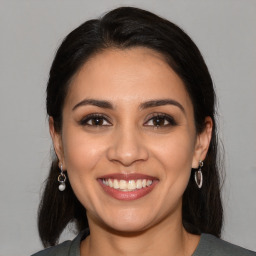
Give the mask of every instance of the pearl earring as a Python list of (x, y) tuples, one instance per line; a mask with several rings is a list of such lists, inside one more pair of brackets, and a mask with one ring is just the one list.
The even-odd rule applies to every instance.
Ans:
[(199, 166), (197, 170), (196, 170), (194, 175), (195, 181), (199, 189), (201, 189), (203, 182), (203, 176), (201, 168), (203, 167), (203, 161), (200, 160), (199, 162)]
[(62, 164), (61, 164), (60, 168), (61, 172), (59, 176), (58, 177), (58, 182), (60, 183), (59, 187), (58, 187), (60, 191), (64, 191), (66, 187), (66, 183), (65, 185), (66, 179), (66, 175), (64, 174)]

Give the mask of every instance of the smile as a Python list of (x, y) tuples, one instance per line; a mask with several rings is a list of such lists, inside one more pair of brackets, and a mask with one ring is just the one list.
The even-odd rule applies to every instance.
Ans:
[(118, 200), (125, 200), (123, 201), (135, 200), (145, 196), (151, 193), (159, 181), (156, 177), (140, 174), (123, 174), (117, 173), (119, 174), (113, 174), (104, 176), (97, 179), (103, 190), (107, 195), (112, 197)]
[(130, 180), (124, 180), (112, 179), (108, 178), (110, 179), (104, 179), (102, 180), (103, 184), (114, 189), (126, 192), (129, 191), (133, 191), (151, 186), (153, 182), (153, 180), (146, 179)]

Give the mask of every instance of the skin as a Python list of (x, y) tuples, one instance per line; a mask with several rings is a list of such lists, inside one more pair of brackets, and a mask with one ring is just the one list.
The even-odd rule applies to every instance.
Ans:
[[(200, 237), (187, 233), (182, 225), (182, 196), (186, 188), (191, 172), (191, 168), (197, 168), (199, 161), (205, 159), (211, 138), (212, 122), (210, 117), (205, 118), (205, 130), (200, 134), (196, 133), (194, 121), (193, 106), (184, 86), (183, 82), (164, 60), (162, 56), (152, 50), (140, 47), (124, 50), (114, 49), (109, 49), (99, 53), (84, 64), (72, 80), (63, 110), (63, 126), (60, 134), (54, 130), (53, 119), (50, 117), (50, 131), (56, 152), (64, 170), (67, 170), (71, 185), (77, 197), (87, 210), (87, 216), (91, 232), (90, 236), (81, 243), (81, 255), (111, 255), (191, 255), (199, 242)], [(138, 173), (152, 176), (157, 179), (157, 183), (152, 191), (145, 196), (136, 200), (125, 201), (116, 199), (107, 194), (100, 185), (97, 179), (102, 176), (113, 173)], [(170, 99), (179, 103), (141, 108), (141, 104), (151, 100)], [(84, 99), (94, 99), (107, 101), (112, 104), (112, 109), (81, 103)], [(105, 115), (100, 121), (100, 125), (95, 125), (95, 119), (84, 121), (88, 115), (95, 114)], [(169, 122), (165, 117), (158, 119), (159, 114), (170, 116), (174, 121)], [(157, 119), (161, 121), (157, 126)]]

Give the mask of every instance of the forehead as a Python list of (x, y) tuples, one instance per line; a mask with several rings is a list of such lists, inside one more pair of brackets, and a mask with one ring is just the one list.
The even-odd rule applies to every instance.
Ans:
[(186, 107), (191, 107), (191, 103), (183, 82), (180, 78), (167, 63), (162, 55), (150, 49), (139, 47), (123, 50), (119, 49), (108, 49), (96, 54), (87, 61), (81, 68), (74, 77), (71, 83), (67, 97), (68, 102), (74, 102), (87, 98), (94, 98), (108, 100), (118, 103), (134, 102), (134, 104), (151, 99), (164, 98), (173, 98), (179, 101)]

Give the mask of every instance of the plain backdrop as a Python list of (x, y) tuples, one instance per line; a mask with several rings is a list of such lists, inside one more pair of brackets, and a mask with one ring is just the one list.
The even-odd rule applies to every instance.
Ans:
[[(160, 0), (156, 1), (150, 0), (113, 0), (105, 1), (95, 0), (91, 1), (81, 0), (70, 1), (64, 0), (15, 0), (0, 0), (0, 208), (0, 256), (29, 255), (43, 248), (38, 238), (36, 218), (38, 204), (43, 183), (47, 175), (50, 161), (51, 142), (48, 130), (45, 106), (45, 90), (50, 66), (57, 48), (66, 34), (86, 20), (97, 17), (110, 9), (123, 5), (137, 6), (154, 12), (172, 21), (184, 29), (193, 39), (201, 51), (211, 72), (219, 99), (219, 120), (220, 136), (225, 147), (226, 180), (223, 191), (225, 218), (223, 233), (224, 239), (256, 251), (256, 135), (256, 28), (256, 0)], [(62, 240), (75, 235), (66, 231)]]

